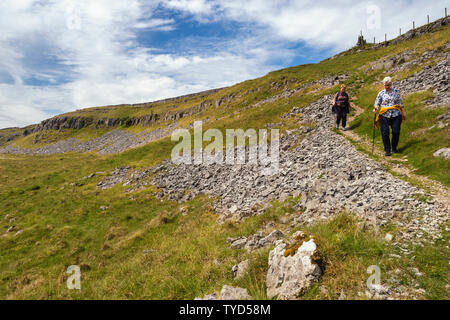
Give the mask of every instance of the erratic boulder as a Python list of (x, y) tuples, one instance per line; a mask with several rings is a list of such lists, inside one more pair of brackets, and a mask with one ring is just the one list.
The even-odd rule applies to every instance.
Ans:
[(295, 233), (291, 242), (287, 243), (282, 240), (277, 240), (275, 249), (269, 253), (269, 268), (266, 279), (267, 291), (267, 295), (269, 299), (274, 297), (285, 300), (298, 298), (306, 292), (314, 282), (318, 281), (323, 272), (320, 266), (321, 262), (321, 258), (314, 237), (308, 235), (302, 232)]

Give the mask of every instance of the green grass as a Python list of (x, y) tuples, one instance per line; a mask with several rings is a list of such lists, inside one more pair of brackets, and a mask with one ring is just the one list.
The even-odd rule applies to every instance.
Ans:
[[(315, 286), (305, 297), (307, 299), (338, 299), (342, 290), (344, 290), (348, 299), (359, 299), (358, 292), (365, 292), (366, 281), (368, 277), (366, 270), (371, 265), (383, 266), (390, 250), (389, 246), (372, 231), (363, 227), (357, 219), (347, 214), (341, 214), (331, 221), (322, 223), (306, 228), (309, 232), (317, 237), (319, 249), (324, 257), (325, 273), (320, 283)], [(326, 288), (326, 294), (317, 289), (320, 287)]]
[(441, 299), (449, 300), (450, 296), (449, 281), (450, 277), (449, 258), (449, 250), (448, 245), (450, 237), (450, 233), (447, 231), (443, 231), (444, 236), (443, 239), (439, 240), (433, 245), (423, 247), (419, 247), (414, 251), (415, 263), (418, 267), (420, 271), (426, 274), (418, 279), (420, 286), (426, 290), (425, 296), (427, 299), (438, 300), (443, 300)]
[[(118, 186), (106, 191), (96, 191), (95, 185), (103, 176), (98, 175), (78, 186), (70, 184), (91, 172), (111, 170), (124, 163), (157, 162), (157, 155), (143, 157), (144, 151), (136, 149), (120, 155), (113, 161), (93, 155), (34, 157), (34, 162), (25, 161), (26, 157), (16, 156), (8, 160), (0, 160), (3, 184), (0, 194), (2, 212), (16, 217), (16, 230), (25, 230), (20, 236), (0, 237), (0, 297), (23, 299), (188, 299), (219, 291), (224, 284), (246, 287), (254, 298), (266, 299), (265, 286), (269, 248), (248, 254), (245, 250), (231, 250), (225, 238), (253, 234), (267, 221), (273, 221), (280, 227), (279, 219), (287, 214), (299, 214), (292, 208), (299, 199), (291, 199), (283, 203), (274, 202), (265, 214), (247, 219), (242, 223), (217, 225), (210, 198), (198, 197), (185, 204), (188, 209), (187, 217), (180, 214), (180, 204), (154, 198), (151, 189), (133, 193), (133, 199)], [(379, 265), (384, 272), (398, 266), (388, 259), (388, 254), (396, 251), (370, 230), (363, 227), (352, 216), (344, 214), (329, 222), (309, 227), (305, 230), (317, 236), (320, 250), (325, 258), (325, 274), (321, 282), (306, 295), (306, 299), (326, 298), (331, 299), (337, 298), (343, 288), (349, 298), (360, 298), (356, 293), (364, 289), (367, 266), (374, 264)], [(447, 270), (444, 261), (448, 254), (442, 247), (420, 248), (416, 255), (418, 260), (428, 262), (420, 269), (428, 274), (421, 283), (433, 299), (445, 297), (443, 286)], [(66, 268), (74, 263), (82, 267), (82, 291), (71, 291), (66, 288)], [(247, 258), (251, 258), (250, 272), (241, 280), (233, 281), (230, 267)], [(3, 231), (9, 225), (1, 214), (0, 227)], [(319, 289), (320, 285), (328, 288), (326, 296)], [(105, 211), (99, 209), (104, 204), (110, 208)], [(430, 259), (438, 253), (439, 259)]]
[[(150, 190), (132, 194), (136, 199), (131, 201), (119, 186), (107, 191), (96, 191), (95, 184), (103, 177), (99, 175), (75, 187), (71, 183), (90, 173), (100, 171), (107, 172), (123, 164), (149, 165), (165, 157), (163, 150), (170, 151), (172, 144), (168, 139), (152, 144), (162, 152), (155, 154), (149, 146), (126, 152), (116, 157), (101, 157), (91, 154), (69, 154), (61, 156), (33, 157), (33, 162), (23, 156), (10, 156), (8, 160), (0, 159), (2, 186), (0, 190), (0, 213), (6, 212), (16, 218), (16, 230), (25, 230), (17, 239), (13, 233), (0, 239), (0, 268), (2, 275), (0, 282), (0, 296), (4, 298), (149, 298), (193, 298), (218, 288), (220, 284), (232, 280), (230, 271), (238, 253), (228, 248), (225, 241), (227, 236), (255, 232), (264, 217), (238, 227), (228, 226), (222, 228), (215, 221), (217, 216), (211, 212), (210, 200), (200, 197), (188, 203), (189, 215), (183, 218), (179, 213), (179, 204), (154, 198)], [(82, 293), (70, 291), (65, 288), (65, 269), (72, 264), (84, 265)], [(0, 226), (3, 233), (9, 225), (1, 213)], [(222, 265), (214, 265), (214, 259), (222, 260)], [(105, 211), (99, 210), (104, 204), (110, 208)], [(151, 250), (144, 257), (143, 250)]]
[[(389, 255), (394, 254), (402, 255), (398, 248), (385, 241), (383, 237), (386, 233), (397, 234), (399, 228), (390, 224), (383, 226), (379, 233), (375, 233), (373, 229), (364, 225), (353, 216), (344, 213), (339, 215), (333, 220), (308, 227), (306, 230), (315, 235), (318, 240), (318, 246), (324, 256), (325, 272), (323, 278), (305, 295), (304, 299), (338, 299), (343, 291), (347, 299), (366, 299), (365, 293), (367, 289), (366, 282), (369, 276), (366, 269), (373, 264), (381, 268), (381, 284), (390, 287), (395, 287), (389, 281), (396, 270), (401, 276), (401, 283), (406, 286), (425, 290), (424, 298), (437, 300), (450, 299), (450, 292), (448, 288), (449, 269), (448, 264), (449, 250), (448, 245), (449, 233), (444, 231), (444, 237), (433, 245), (419, 246), (412, 249), (412, 253), (409, 257), (404, 255), (398, 260)], [(411, 272), (416, 267), (423, 276), (418, 276)]]

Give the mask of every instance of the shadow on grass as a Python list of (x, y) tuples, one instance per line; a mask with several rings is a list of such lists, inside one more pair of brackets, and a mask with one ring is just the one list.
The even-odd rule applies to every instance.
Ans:
[(401, 154), (402, 153), (407, 150), (416, 145), (420, 144), (422, 142), (419, 140), (413, 140), (409, 141), (405, 144), (398, 148), (398, 150)]

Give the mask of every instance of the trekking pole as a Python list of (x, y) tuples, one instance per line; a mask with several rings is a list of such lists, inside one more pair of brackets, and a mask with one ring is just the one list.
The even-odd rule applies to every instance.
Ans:
[(374, 115), (373, 126), (373, 132), (372, 147), (372, 156), (374, 152), (374, 147), (375, 131), (375, 124), (378, 111), (377, 109), (377, 111)]

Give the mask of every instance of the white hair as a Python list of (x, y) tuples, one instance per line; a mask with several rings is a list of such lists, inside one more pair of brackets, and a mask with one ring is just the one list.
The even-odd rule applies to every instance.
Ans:
[(388, 76), (389, 77), (385, 77), (382, 82), (384, 83), (382, 84), (391, 83), (392, 83), (392, 78)]

